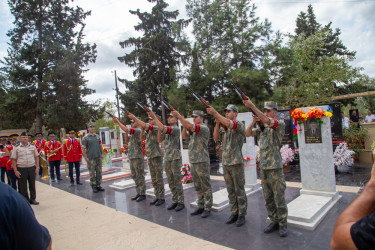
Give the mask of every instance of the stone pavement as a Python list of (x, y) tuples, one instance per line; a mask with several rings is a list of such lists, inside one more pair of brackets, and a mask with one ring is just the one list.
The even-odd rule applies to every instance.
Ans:
[[(147, 197), (147, 201), (137, 202), (131, 201), (130, 197), (136, 193), (134, 188), (118, 191), (107, 187), (115, 181), (104, 182), (102, 186), (107, 190), (94, 194), (86, 181), (83, 186), (71, 186), (68, 177), (62, 181), (51, 183), (47, 180), (39, 180), (50, 186), (37, 183), (37, 199), (41, 204), (33, 207), (39, 221), (52, 232), (54, 249), (146, 249), (150, 248), (165, 249), (195, 249), (200, 248), (219, 249), (226, 247), (237, 249), (330, 249), (330, 241), (334, 225), (338, 216), (352, 201), (358, 194), (359, 187), (338, 186), (337, 188), (342, 198), (338, 201), (315, 231), (311, 231), (290, 227), (288, 238), (280, 238), (277, 232), (267, 235), (263, 233), (263, 229), (266, 225), (266, 212), (262, 190), (248, 197), (248, 212), (245, 225), (239, 228), (224, 223), (230, 214), (229, 207), (220, 213), (212, 213), (210, 217), (203, 219), (198, 216), (189, 216), (192, 209), (189, 204), (197, 198), (193, 187), (184, 191), (186, 209), (179, 212), (168, 211), (165, 204), (159, 207), (150, 206), (151, 197)], [(287, 203), (299, 195), (300, 183), (288, 182), (286, 192)], [(214, 192), (226, 187), (222, 176), (212, 176), (211, 181)], [(171, 199), (170, 194), (166, 199), (166, 203), (170, 205)], [(147, 183), (147, 188), (152, 188), (151, 184)]]

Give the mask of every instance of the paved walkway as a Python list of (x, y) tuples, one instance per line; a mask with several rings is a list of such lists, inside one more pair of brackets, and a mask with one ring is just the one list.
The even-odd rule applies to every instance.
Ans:
[(48, 228), (52, 237), (52, 245), (53, 249), (132, 249), (227, 249), (226, 247), (215, 244), (156, 224), (116, 210), (47, 185), (40, 182), (36, 182), (37, 194), (40, 205), (32, 207), (39, 222)]

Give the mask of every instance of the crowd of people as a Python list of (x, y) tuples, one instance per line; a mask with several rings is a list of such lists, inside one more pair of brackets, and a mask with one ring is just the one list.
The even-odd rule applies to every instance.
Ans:
[(343, 112), (341, 112), (342, 124), (342, 128), (345, 129), (349, 129), (350, 124), (356, 124), (358, 128), (359, 128), (361, 124), (375, 122), (375, 115), (371, 113), (373, 112), (371, 110), (367, 110), (367, 114), (363, 120), (363, 116), (359, 116), (359, 115), (357, 112), (357, 110), (352, 110), (350, 113), (349, 117), (344, 115), (346, 114)]
[[(201, 109), (192, 112), (193, 122), (188, 121), (174, 108), (168, 116), (168, 126), (153, 112), (148, 110), (148, 123), (144, 122), (131, 113), (127, 114), (131, 121), (130, 128), (112, 115), (113, 120), (124, 131), (125, 141), (128, 145), (128, 155), (132, 177), (135, 183), (136, 194), (130, 199), (139, 202), (144, 201), (146, 188), (144, 172), (142, 147), (141, 143), (146, 137), (146, 149), (155, 196), (150, 205), (160, 206), (165, 203), (165, 194), (163, 176), (163, 164), (165, 170), (173, 201), (167, 206), (167, 210), (181, 211), (185, 208), (180, 169), (182, 165), (179, 142), (180, 132), (185, 140), (189, 138), (188, 152), (197, 198), (197, 208), (191, 212), (191, 216), (199, 215), (203, 218), (210, 216), (213, 202), (212, 190), (210, 182), (210, 163), (208, 149), (209, 129), (204, 123), (204, 113)], [(222, 159), (225, 183), (228, 193), (231, 214), (225, 223), (240, 227), (246, 223), (247, 199), (245, 189), (244, 163), (242, 153), (242, 148), (245, 137), (257, 136), (260, 150), (260, 159), (259, 163), (261, 183), (268, 217), (271, 222), (262, 230), (267, 234), (278, 230), (280, 237), (286, 237), (288, 233), (287, 224), (288, 210), (285, 199), (286, 186), (282, 168), (282, 159), (280, 153), (281, 142), (285, 129), (284, 121), (276, 119), (278, 108), (275, 102), (266, 102), (262, 111), (246, 96), (242, 103), (254, 112), (252, 123), (246, 128), (242, 122), (237, 120), (238, 107), (229, 103), (225, 109), (225, 117), (212, 107), (207, 107), (206, 112), (215, 118), (214, 140), (222, 143)], [(1, 174), (3, 183), (7, 175), (9, 184), (22, 195), (29, 204), (35, 205), (39, 204), (36, 200), (35, 177), (43, 172), (43, 166), (40, 170), (41, 161), (49, 161), (51, 181), (61, 181), (60, 167), (62, 157), (69, 163), (69, 175), (71, 183), (80, 185), (80, 163), (84, 156), (90, 173), (90, 184), (94, 193), (105, 190), (101, 187), (103, 150), (99, 135), (95, 134), (94, 123), (87, 124), (88, 134), (80, 141), (75, 138), (76, 133), (74, 129), (69, 130), (69, 137), (62, 144), (55, 140), (55, 132), (48, 133), (49, 141), (42, 140), (42, 133), (36, 133), (36, 138), (32, 143), (25, 131), (20, 136), (20, 144), (16, 145), (18, 135), (13, 135), (8, 138), (1, 138), (2, 149)], [(371, 179), (360, 196), (344, 212), (337, 221), (331, 244), (333, 248), (348, 247), (354, 246), (365, 249), (374, 245), (374, 199), (375, 167), (373, 166)], [(50, 238), (47, 231), (39, 224), (38, 231), (44, 239), (43, 246), (50, 246)], [(372, 123), (375, 117), (369, 112), (367, 120)], [(6, 191), (5, 196), (14, 195), (14, 191)], [(163, 143), (164, 157), (159, 144)], [(178, 121), (183, 127), (182, 132), (178, 126)], [(75, 181), (73, 173), (74, 167), (76, 175)], [(43, 158), (43, 151), (47, 159)], [(7, 144), (8, 139), (12, 142)]]

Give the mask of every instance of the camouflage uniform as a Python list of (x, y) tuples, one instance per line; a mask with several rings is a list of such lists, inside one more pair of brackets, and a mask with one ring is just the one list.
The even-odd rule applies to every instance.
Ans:
[(129, 131), (130, 135), (129, 140), (128, 151), (128, 155), (129, 159), (132, 178), (134, 181), (136, 185), (136, 190), (137, 194), (141, 195), (145, 195), (146, 186), (145, 182), (144, 173), (144, 163), (141, 143), (140, 138), (141, 129), (137, 128), (131, 128)]
[(194, 186), (198, 196), (197, 202), (198, 208), (204, 208), (204, 210), (210, 211), (211, 209), (213, 200), (212, 195), (212, 189), (210, 183), (210, 162), (208, 150), (208, 142), (210, 133), (209, 129), (206, 125), (202, 124), (194, 124), (193, 127), (188, 148), (189, 159), (191, 164), (191, 172), (193, 179)]
[(172, 199), (173, 203), (177, 203), (184, 204), (184, 197), (182, 184), (181, 179), (182, 179), (181, 174), (181, 167), (182, 165), (180, 153), (180, 130), (177, 125), (175, 126), (165, 126), (162, 132), (163, 142), (165, 152), (164, 159), (164, 164), (168, 182), (172, 195)]
[(222, 142), (223, 148), (222, 159), (223, 163), (224, 177), (226, 184), (231, 211), (233, 215), (245, 216), (247, 212), (247, 200), (246, 193), (244, 188), (245, 184), (244, 165), (242, 151), (242, 147), (244, 142), (245, 136), (245, 128), (243, 123), (238, 121), (232, 121), (231, 119), (229, 128), (225, 131), (222, 127), (220, 130), (220, 134), (222, 134)]
[(163, 174), (162, 155), (161, 150), (159, 146), (158, 139), (158, 126), (154, 126), (147, 123), (146, 126), (146, 145), (145, 145), (147, 157), (148, 157), (148, 162), (151, 174), (151, 178), (153, 183), (154, 191), (156, 199), (160, 199), (164, 200), (164, 187)]
[(87, 134), (82, 140), (82, 146), (86, 151), (86, 155), (89, 160), (87, 167), (88, 167), (90, 178), (90, 184), (92, 188), (95, 188), (100, 186), (101, 185), (102, 177), (102, 168), (101, 147), (102, 147), (99, 135), (95, 134), (93, 135)]
[(257, 127), (252, 129), (253, 136), (258, 136), (260, 151), (260, 159), (259, 163), (260, 169), (260, 175), (262, 183), (263, 192), (269, 217), (272, 222), (277, 223), (281, 226), (287, 224), (287, 217), (288, 213), (285, 198), (285, 192), (286, 186), (284, 176), (282, 169), (282, 158), (280, 152), (281, 142), (285, 129), (285, 125), (283, 121), (279, 121), (270, 117), (270, 125), (266, 126), (262, 131), (257, 124)]

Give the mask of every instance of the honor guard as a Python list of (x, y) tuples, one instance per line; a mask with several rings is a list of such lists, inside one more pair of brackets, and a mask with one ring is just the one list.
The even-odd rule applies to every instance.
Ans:
[[(7, 162), (6, 169), (12, 186), (16, 191), (17, 189), (17, 185), (18, 181), (15, 175), (12, 167), (12, 163), (10, 159)], [(18, 146), (19, 146), (18, 141), (19, 135), (17, 134), (11, 134), (9, 137), (10, 145), (7, 145), (7, 150), (8, 148), (9, 155), (11, 155), (13, 150)]]
[(32, 143), (32, 136), (30, 135), (28, 135), (28, 142), (31, 143)]
[(135, 120), (138, 125), (146, 132), (146, 139), (145, 148), (149, 165), (152, 182), (154, 189), (155, 199), (149, 204), (152, 205), (159, 206), (165, 203), (164, 193), (163, 166), (162, 157), (162, 153), (159, 145), (158, 138), (159, 129), (154, 120), (150, 117), (148, 117), (149, 124), (140, 120), (132, 114), (130, 114), (127, 116), (131, 119)]
[(80, 163), (82, 159), (82, 152), (81, 145), (79, 139), (76, 139), (76, 130), (71, 128), (68, 132), (69, 136), (69, 138), (64, 141), (63, 152), (64, 158), (66, 162), (67, 160), (69, 167), (69, 175), (71, 184), (74, 185), (73, 168), (74, 167), (75, 167), (76, 177), (76, 182), (78, 185), (82, 185), (79, 178), (80, 178)]
[(186, 139), (190, 138), (188, 149), (189, 160), (191, 165), (191, 170), (194, 186), (198, 196), (197, 202), (198, 208), (190, 214), (193, 216), (201, 214), (202, 219), (209, 216), (213, 201), (211, 184), (210, 183), (210, 162), (208, 150), (208, 142), (210, 134), (209, 128), (203, 123), (204, 116), (204, 112), (200, 110), (195, 110), (192, 115), (193, 119), (193, 125), (176, 111), (172, 111), (172, 114), (179, 119), (183, 127), (182, 138)]
[(226, 222), (226, 224), (231, 224), (235, 222), (237, 227), (242, 226), (245, 222), (245, 218), (247, 211), (247, 199), (245, 189), (245, 184), (244, 165), (242, 152), (242, 148), (245, 137), (245, 128), (243, 123), (237, 120), (238, 109), (236, 105), (229, 104), (225, 109), (225, 117), (221, 116), (213, 107), (207, 108), (207, 112), (215, 117), (216, 121), (216, 125), (214, 131), (214, 140), (218, 141), (221, 134), (223, 148), (222, 159), (223, 163), (224, 177), (228, 193), (229, 202), (232, 214)]
[(46, 158), (44, 150), (46, 142), (43, 138), (43, 136), (41, 132), (37, 132), (36, 134), (35, 132), (35, 139), (32, 143), (36, 148), (38, 152), (39, 156), (39, 164), (40, 162), (39, 171), (39, 176), (42, 177), (43, 169), (43, 168), (47, 168), (47, 165)]
[[(260, 159), (259, 163), (261, 182), (262, 187), (267, 210), (271, 223), (264, 229), (264, 233), (268, 234), (274, 231), (279, 230), (280, 237), (287, 237), (287, 218), (288, 212), (285, 197), (285, 192), (286, 186), (282, 166), (282, 159), (280, 151), (282, 139), (285, 132), (285, 123), (276, 119), (277, 111), (277, 103), (271, 101), (269, 102), (265, 102), (264, 109), (264, 113), (262, 112), (248, 99), (243, 101), (246, 107), (251, 108), (255, 114), (253, 116), (253, 121), (247, 129), (246, 136), (257, 136), (259, 141), (260, 155)], [(252, 127), (256, 124), (255, 128)]]
[(55, 140), (56, 136), (54, 132), (50, 131), (48, 134), (50, 141), (46, 142), (44, 150), (46, 155), (48, 159), (50, 170), (50, 176), (53, 182), (55, 181), (55, 171), (56, 173), (57, 180), (62, 180), (60, 173), (60, 169), (61, 159), (63, 155), (62, 148), (62, 146), (60, 142)]
[(172, 203), (166, 208), (169, 210), (175, 209), (175, 211), (179, 211), (185, 208), (184, 201), (184, 196), (182, 184), (181, 179), (181, 168), (182, 164), (180, 150), (180, 129), (177, 125), (179, 120), (170, 113), (168, 118), (168, 122), (169, 126), (164, 126), (157, 118), (154, 112), (148, 112), (148, 115), (155, 121), (157, 126), (161, 128), (161, 136), (160, 140), (162, 140), (165, 152), (164, 157), (164, 164), (165, 170), (167, 177), (168, 182), (172, 195)]
[(125, 143), (128, 143), (128, 155), (130, 166), (132, 178), (134, 181), (136, 186), (136, 190), (137, 194), (133, 197), (131, 199), (138, 202), (142, 201), (146, 199), (145, 190), (146, 192), (146, 187), (144, 173), (144, 157), (143, 157), (141, 141), (140, 139), (141, 131), (138, 124), (133, 120), (131, 120), (131, 127), (130, 129), (125, 125), (120, 122), (117, 118), (113, 118), (114, 122), (117, 123), (124, 132), (125, 139)]

